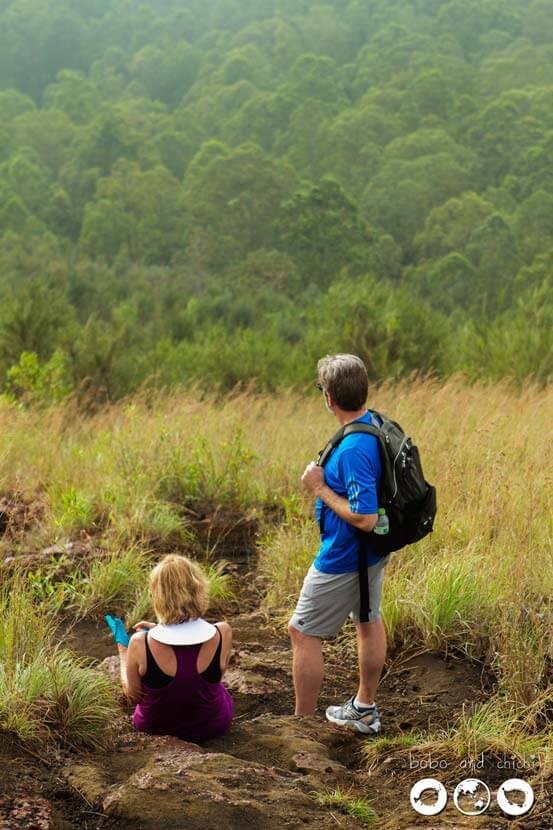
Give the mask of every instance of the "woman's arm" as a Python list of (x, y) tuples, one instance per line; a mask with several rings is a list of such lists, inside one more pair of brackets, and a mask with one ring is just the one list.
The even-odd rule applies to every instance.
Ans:
[(232, 627), (226, 622), (219, 622), (215, 624), (220, 629), (222, 642), (220, 663), (221, 673), (221, 678), (228, 667), (232, 651), (233, 640)]
[(126, 695), (130, 702), (135, 704), (139, 702), (142, 696), (142, 687), (140, 669), (142, 663), (141, 659), (141, 652), (145, 650), (143, 643), (144, 637), (144, 633), (137, 633), (131, 638), (128, 648), (120, 645), (118, 646), (120, 661), (121, 684)]

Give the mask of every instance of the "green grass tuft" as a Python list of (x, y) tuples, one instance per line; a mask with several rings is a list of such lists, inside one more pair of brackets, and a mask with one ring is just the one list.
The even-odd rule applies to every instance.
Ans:
[(73, 594), (71, 609), (77, 616), (83, 617), (115, 607), (122, 608), (129, 598), (135, 596), (148, 581), (151, 564), (144, 552), (132, 547), (126, 550), (114, 552), (104, 559), (95, 559), (88, 568), (71, 577), (73, 586)]
[(13, 733), (23, 742), (43, 748), (54, 743), (73, 747), (100, 748), (107, 746), (117, 709), (111, 681), (68, 652), (53, 643), (54, 628), (46, 607), (34, 604), (30, 593), (19, 581), (15, 580), (8, 585), (4, 585), (0, 593), (0, 616), (3, 621), (0, 637), (0, 729)]
[(63, 533), (75, 533), (82, 529), (89, 529), (94, 525), (95, 507), (92, 501), (72, 485), (67, 490), (52, 495), (53, 523), (57, 530)]
[(372, 825), (376, 822), (378, 818), (377, 814), (367, 801), (363, 799), (355, 797), (339, 788), (336, 788), (333, 792), (315, 793), (314, 796), (318, 803), (324, 806), (338, 809), (343, 813), (357, 819), (362, 823), (366, 825)]
[(210, 564), (206, 567), (202, 566), (209, 583), (209, 595), (211, 603), (224, 600), (230, 600), (235, 598), (235, 593), (232, 587), (232, 579), (229, 573), (223, 573), (228, 564), (223, 560), (218, 561)]

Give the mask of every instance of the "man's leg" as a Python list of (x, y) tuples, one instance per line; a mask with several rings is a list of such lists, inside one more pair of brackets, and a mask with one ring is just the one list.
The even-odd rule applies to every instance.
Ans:
[(380, 716), (374, 701), (386, 655), (386, 631), (379, 612), (385, 565), (389, 559), (386, 559), (368, 568), (370, 607), (369, 622), (363, 623), (359, 622), (359, 587), (358, 582), (354, 589), (357, 593), (355, 600), (357, 608), (350, 614), (356, 624), (358, 648), (359, 682), (357, 697), (350, 697), (344, 704), (329, 706), (326, 711), (326, 718), (336, 724), (354, 729), (363, 734), (378, 734), (381, 728)]
[(293, 658), (292, 669), (296, 700), (295, 715), (313, 715), (316, 709), (317, 701), (324, 675), (324, 665), (321, 639), (313, 636), (304, 634), (296, 629), (293, 625), (289, 624), (288, 629), (291, 639), (293, 651)]
[(362, 704), (370, 704), (374, 702), (381, 674), (385, 663), (387, 644), (385, 627), (381, 618), (379, 618), (373, 622), (361, 623), (356, 621), (358, 651), (359, 671), (360, 681), (356, 699)]

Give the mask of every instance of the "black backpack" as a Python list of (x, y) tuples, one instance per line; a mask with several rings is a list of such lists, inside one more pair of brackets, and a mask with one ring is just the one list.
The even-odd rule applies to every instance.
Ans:
[[(338, 431), (319, 454), (317, 464), (323, 467), (333, 451), (346, 436), (357, 433), (372, 434), (378, 438), (382, 468), (382, 473), (378, 496), (379, 506), (385, 508), (389, 521), (389, 533), (384, 535), (359, 531), (359, 566), (361, 581), (361, 621), (365, 622), (369, 611), (368, 590), (365, 592), (367, 567), (366, 547), (369, 542), (372, 550), (383, 557), (421, 539), (432, 531), (437, 508), (436, 489), (425, 480), (418, 450), (399, 424), (374, 409), (372, 413), (382, 422), (379, 426), (357, 421), (347, 424)], [(321, 533), (323, 529), (324, 506), (321, 512)]]

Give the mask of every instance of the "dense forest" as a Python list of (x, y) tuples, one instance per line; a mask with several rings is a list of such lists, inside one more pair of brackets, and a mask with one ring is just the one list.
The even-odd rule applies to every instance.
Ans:
[(546, 381), (553, 371), (553, 0), (203, 0), (0, 0), (0, 383), (6, 397), (27, 400), (53, 401), (76, 389), (91, 392), (97, 400), (113, 399), (148, 384), (198, 383), (225, 388), (250, 380), (267, 389), (311, 381), (316, 358), (327, 351), (350, 350), (363, 355), (375, 380), (416, 370)]

